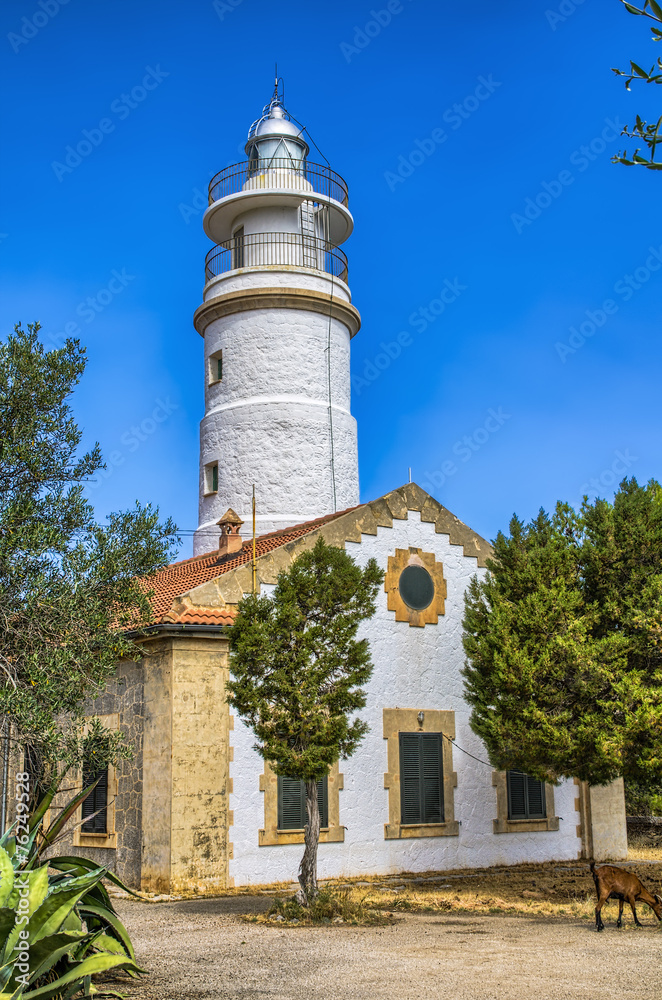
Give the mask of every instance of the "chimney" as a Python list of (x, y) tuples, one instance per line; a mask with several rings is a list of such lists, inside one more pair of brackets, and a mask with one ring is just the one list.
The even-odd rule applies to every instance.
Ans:
[(221, 533), (219, 539), (219, 556), (223, 556), (241, 551), (244, 544), (239, 532), (243, 522), (239, 517), (230, 507), (223, 516), (217, 523), (221, 529)]

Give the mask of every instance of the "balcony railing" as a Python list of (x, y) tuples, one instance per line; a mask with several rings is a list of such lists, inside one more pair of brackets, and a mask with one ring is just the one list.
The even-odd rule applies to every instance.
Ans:
[(299, 161), (286, 158), (272, 158), (274, 159), (254, 160), (238, 163), (225, 168), (214, 176), (209, 185), (209, 204), (236, 193), (262, 189), (288, 189), (317, 194), (330, 198), (347, 207), (348, 201), (348, 188), (343, 178), (329, 167), (304, 160)]
[(325, 272), (346, 282), (348, 271), (347, 257), (341, 249), (320, 238), (294, 233), (261, 233), (235, 237), (212, 248), (205, 258), (205, 278), (206, 282), (217, 276), (238, 268), (274, 266), (288, 266), (303, 267)]

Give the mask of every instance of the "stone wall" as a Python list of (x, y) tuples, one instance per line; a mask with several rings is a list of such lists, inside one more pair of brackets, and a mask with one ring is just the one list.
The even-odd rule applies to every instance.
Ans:
[(627, 860), (628, 854), (626, 817), (623, 779), (619, 778), (605, 786), (591, 786), (590, 791), (590, 802), (592, 837), (592, 856), (595, 861), (610, 861)]
[(188, 633), (181, 633), (148, 644), (150, 654), (145, 667), (144, 773), (145, 785), (142, 820), (143, 866), (141, 883), (144, 890), (159, 892), (186, 891), (212, 891), (224, 888), (229, 884), (228, 868), (230, 815), (228, 809), (230, 783), (228, 771), (230, 718), (226, 695), (228, 641), (223, 637), (206, 637)]
[[(141, 838), (142, 816), (144, 699), (143, 694), (143, 662), (120, 662), (115, 677), (110, 680), (105, 691), (99, 697), (85, 704), (85, 715), (119, 715), (119, 727), (133, 751), (133, 759), (120, 761), (116, 769), (117, 781), (117, 793), (115, 801), (115, 829), (117, 836), (116, 849), (90, 846), (78, 847), (74, 846), (72, 833), (57, 845), (57, 853), (85, 856), (109, 868), (131, 887), (139, 888), (141, 880)], [(71, 797), (73, 793), (65, 792), (58, 797), (57, 804)]]

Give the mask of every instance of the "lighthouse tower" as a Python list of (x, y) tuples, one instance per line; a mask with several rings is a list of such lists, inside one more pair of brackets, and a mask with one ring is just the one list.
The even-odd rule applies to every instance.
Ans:
[(202, 226), (215, 245), (206, 256), (203, 302), (194, 315), (195, 327), (204, 339), (205, 379), (205, 414), (201, 423), (200, 450), (199, 525), (194, 538), (194, 554), (210, 551), (218, 545), (218, 521), (229, 507), (250, 525), (253, 484), (257, 495), (257, 534), (274, 531), (359, 503), (356, 421), (350, 414), (350, 341), (361, 325), (347, 282), (347, 258), (340, 247), (353, 230), (346, 182), (328, 166), (310, 162), (308, 142), (286, 111), (277, 85), (272, 99), (249, 129), (245, 161), (223, 169), (212, 180)]

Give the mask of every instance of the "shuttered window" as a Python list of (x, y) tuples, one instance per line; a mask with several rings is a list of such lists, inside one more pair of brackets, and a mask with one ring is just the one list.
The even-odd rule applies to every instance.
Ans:
[(401, 819), (401, 824), (431, 824), (444, 822), (443, 780), (443, 736), (439, 733), (399, 733), (400, 753)]
[(538, 819), (546, 817), (546, 799), (544, 783), (519, 771), (507, 771), (508, 799), (508, 819)]
[(108, 768), (104, 769), (100, 774), (92, 769), (87, 763), (83, 765), (83, 788), (89, 787), (98, 777), (98, 783), (82, 804), (82, 817), (84, 821), (81, 828), (82, 832), (107, 833)]
[[(305, 827), (307, 819), (305, 783), (301, 780), (278, 776), (278, 830), (300, 830)], [(321, 828), (328, 828), (328, 780), (326, 776), (317, 783), (319, 812)]]
[(24, 771), (29, 775), (28, 782), (30, 801), (30, 810), (34, 809), (42, 799), (47, 790), (46, 784), (44, 778), (44, 768), (42, 756), (38, 750), (31, 746), (24, 747)]

